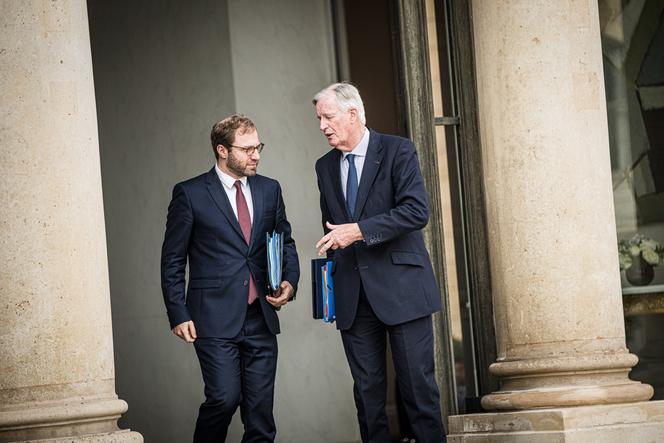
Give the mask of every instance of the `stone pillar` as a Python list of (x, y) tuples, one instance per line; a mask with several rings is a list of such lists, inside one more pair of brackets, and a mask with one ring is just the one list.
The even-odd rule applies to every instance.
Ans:
[(119, 430), (116, 421), (128, 406), (115, 395), (113, 351), (107, 259), (94, 93), (86, 4), (84, 0), (38, 1), (9, 0), (2, 2), (0, 21), (0, 202), (1, 214), (0, 237), (0, 441), (47, 439), (51, 440), (113, 442), (142, 441), (140, 434)]
[(597, 2), (593, 0), (564, 1), (532, 0), (489, 1), (472, 0), (480, 133), (482, 146), (495, 326), (498, 358), (489, 370), (501, 380), (500, 390), (484, 397), (481, 404), (486, 410), (511, 411), (550, 408), (537, 411), (469, 415), (450, 418), (451, 441), (528, 441), (627, 441), (649, 441), (655, 435), (664, 435), (664, 408), (661, 402), (646, 402), (653, 394), (652, 387), (627, 378), (638, 358), (626, 350), (612, 193), (607, 123)]

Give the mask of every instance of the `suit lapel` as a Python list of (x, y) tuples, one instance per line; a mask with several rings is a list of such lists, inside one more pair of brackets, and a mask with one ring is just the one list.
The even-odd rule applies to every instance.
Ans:
[(339, 202), (342, 209), (345, 220), (350, 220), (350, 216), (348, 213), (346, 202), (344, 197), (341, 182), (341, 177), (340, 162), (341, 152), (335, 149), (334, 154), (329, 157), (328, 168), (328, 172), (330, 176), (334, 194)]
[(383, 155), (381, 144), (379, 142), (379, 135), (374, 131), (370, 129), (370, 137), (365, 160), (363, 167), (354, 214), (355, 214), (354, 220), (359, 220), (362, 211), (367, 199), (375, 178), (380, 167)]
[(262, 219), (264, 209), (264, 193), (261, 185), (261, 181), (256, 178), (256, 176), (248, 177), (248, 183), (250, 188), (253, 207), (253, 215), (251, 235), (250, 248), (253, 246), (256, 241), (260, 239), (259, 235), (265, 235), (265, 232), (259, 232), (261, 228), (260, 223)]
[(227, 219), (230, 225), (244, 241), (244, 238), (238, 220), (234, 213), (222, 184), (213, 167), (206, 177), (206, 185), (211, 197), (219, 209)]

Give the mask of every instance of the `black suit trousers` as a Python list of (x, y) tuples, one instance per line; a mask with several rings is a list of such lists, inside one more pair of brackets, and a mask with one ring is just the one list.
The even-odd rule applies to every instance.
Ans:
[(245, 430), (242, 442), (273, 442), (276, 434), (276, 428), (273, 416), (274, 386), (278, 351), (276, 336), (269, 331), (261, 311), (260, 303), (257, 301), (248, 307), (244, 323), (238, 335), (232, 339), (218, 338), (198, 338), (194, 343), (199, 360), (205, 386), (205, 402), (201, 404), (194, 434), (194, 443), (217, 443), (226, 441), (228, 427), (237, 408), (239, 405)]
[(350, 329), (341, 331), (343, 344), (354, 382), (354, 394), (361, 436), (363, 443), (384, 443), (390, 441), (386, 411), (386, 338), (389, 336), (399, 391), (402, 397), (408, 418), (418, 443), (438, 443), (446, 441), (439, 404), (439, 393), (435, 378), (433, 351), (433, 336), (431, 315), (396, 325), (390, 326), (378, 320), (361, 287), (356, 317)]

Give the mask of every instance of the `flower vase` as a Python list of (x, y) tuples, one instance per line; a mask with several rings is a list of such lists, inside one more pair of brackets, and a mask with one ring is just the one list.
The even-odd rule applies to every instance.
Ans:
[(648, 263), (640, 256), (634, 259), (631, 266), (625, 270), (625, 274), (627, 281), (634, 286), (645, 286), (652, 282), (654, 278), (654, 267)]

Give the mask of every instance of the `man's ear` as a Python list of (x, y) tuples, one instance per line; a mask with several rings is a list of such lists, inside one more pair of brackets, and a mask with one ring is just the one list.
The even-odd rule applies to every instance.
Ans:
[(217, 152), (220, 158), (226, 159), (228, 155), (228, 151), (227, 150), (223, 145), (219, 144), (216, 147)]
[(356, 108), (350, 108), (349, 111), (351, 119), (351, 123), (355, 123), (358, 120), (359, 116), (358, 112)]

